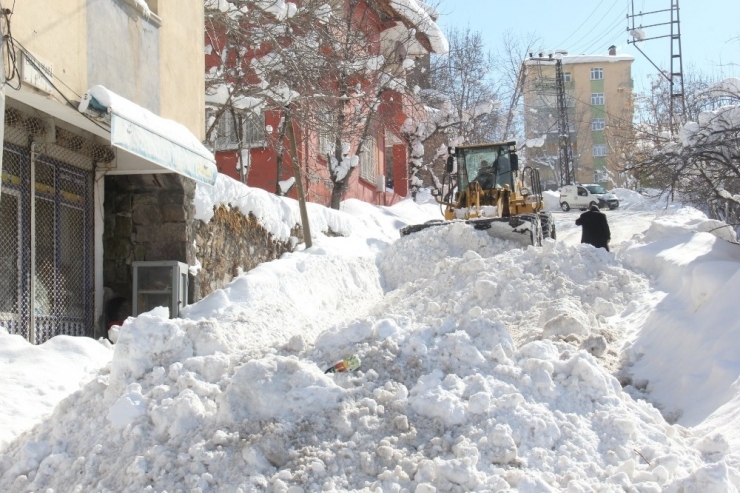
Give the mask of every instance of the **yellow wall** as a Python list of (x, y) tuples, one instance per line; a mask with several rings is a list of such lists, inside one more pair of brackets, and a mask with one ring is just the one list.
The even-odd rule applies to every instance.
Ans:
[(204, 7), (202, 1), (157, 0), (157, 13), (162, 20), (160, 53), (161, 73), (160, 86), (161, 96), (161, 116), (178, 121), (184, 125), (197, 137), (202, 141), (205, 137), (205, 66), (204, 43)]
[[(15, 2), (15, 9), (11, 19), (11, 33), (13, 38), (33, 54), (52, 64), (54, 73), (79, 96), (87, 90), (87, 37), (86, 0), (66, 0), (60, 1), (38, 0), (23, 0)], [(80, 99), (62, 84), (57, 85), (70, 99)], [(6, 0), (2, 7), (9, 8), (12, 4)], [(6, 89), (9, 93), (13, 89)]]
[[(201, 141), (204, 137), (204, 10), (202, 1), (168, 0), (149, 1), (161, 24), (159, 28), (159, 115), (185, 125)], [(108, 8), (101, 2), (110, 3), (111, 8), (115, 7), (110, 0), (20, 0), (15, 3), (15, 10), (11, 20), (11, 30), (13, 37), (29, 51), (43, 60), (52, 63), (57, 86), (70, 100), (77, 101), (93, 85), (101, 82), (88, 80), (88, 56), (88, 21), (96, 22), (88, 17), (88, 6)], [(126, 40), (111, 39), (110, 43), (133, 43), (133, 38)], [(105, 30), (105, 23), (99, 20), (99, 26), (91, 25), (92, 29)], [(123, 5), (127, 12), (134, 13), (139, 11), (130, 5)], [(136, 98), (137, 91), (130, 91), (123, 97)], [(133, 101), (138, 104), (153, 109), (142, 101)], [(53, 97), (61, 102), (60, 96), (54, 92)], [(10, 7), (5, 0), (2, 7)], [(131, 24), (135, 28), (139, 21)], [(89, 53), (96, 53), (94, 47)], [(149, 68), (139, 66), (143, 71)], [(140, 77), (147, 78), (144, 72)]]

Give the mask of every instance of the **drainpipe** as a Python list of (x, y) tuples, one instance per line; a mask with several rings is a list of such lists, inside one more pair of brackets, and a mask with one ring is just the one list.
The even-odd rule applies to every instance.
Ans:
[(35, 229), (35, 165), (37, 157), (36, 142), (31, 142), (30, 165), (30, 232), (29, 236), (30, 240), (29, 250), (30, 260), (30, 275), (29, 286), (30, 290), (29, 303), (29, 322), (28, 339), (31, 344), (36, 344), (35, 308), (36, 276), (36, 252)]
[[(0, 118), (0, 138), (4, 139), (4, 125), (5, 103), (5, 87), (6, 83), (4, 80), (0, 88), (0, 115), (3, 115), (3, 118)], [(0, 200), (2, 195), (2, 171), (3, 151), (4, 145), (0, 145)], [(4, 78), (7, 77), (7, 67), (5, 67), (5, 57), (3, 56), (1, 61)], [(0, 39), (4, 39), (4, 33), (0, 22)]]

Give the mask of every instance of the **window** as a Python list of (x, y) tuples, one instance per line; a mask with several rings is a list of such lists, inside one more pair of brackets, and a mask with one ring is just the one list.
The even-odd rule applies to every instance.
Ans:
[(591, 105), (597, 106), (606, 104), (605, 103), (604, 97), (604, 93), (592, 93), (591, 96)]
[(317, 109), (317, 119), (319, 142), (319, 155), (324, 156), (333, 155), (335, 151), (335, 139), (334, 135), (335, 125), (335, 116), (331, 108), (325, 107)]
[[(598, 183), (601, 183), (609, 181), (608, 172), (604, 169), (595, 169), (594, 172), (594, 181)], [(599, 193), (606, 193), (606, 190), (603, 189), (603, 187), (599, 187), (599, 188), (604, 191)]]
[(572, 74), (569, 72), (564, 72), (564, 82), (571, 82), (572, 80)]
[(591, 68), (590, 71), (591, 76), (591, 80), (601, 80), (604, 78), (603, 75), (603, 68)]
[(593, 157), (605, 157), (606, 155), (606, 145), (594, 145), (593, 148)]
[[(220, 116), (215, 133), (214, 146), (214, 150), (225, 150), (239, 148), (262, 147), (265, 145), (265, 118), (264, 113), (258, 113), (250, 112), (234, 114), (227, 110)], [(237, 129), (242, 129), (238, 133)]]
[(603, 131), (605, 128), (605, 119), (603, 118), (593, 118), (591, 124), (591, 130), (594, 131)]
[(365, 141), (359, 154), (360, 176), (364, 179), (374, 183), (376, 178), (377, 170), (377, 153), (376, 142), (374, 138), (369, 135), (365, 140)]

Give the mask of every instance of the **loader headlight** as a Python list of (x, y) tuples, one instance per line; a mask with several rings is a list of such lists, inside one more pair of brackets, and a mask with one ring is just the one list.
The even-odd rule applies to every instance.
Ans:
[(437, 197), (441, 195), (441, 191), (440, 190), (435, 188), (431, 190), (431, 195), (435, 197)]
[(524, 187), (520, 189), (520, 191), (521, 195), (526, 196), (530, 195), (531, 192), (530, 191), (528, 188), (524, 188)]

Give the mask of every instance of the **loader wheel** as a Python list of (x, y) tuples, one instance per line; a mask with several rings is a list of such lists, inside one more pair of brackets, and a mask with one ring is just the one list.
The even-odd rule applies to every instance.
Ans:
[(539, 215), (541, 225), (542, 235), (543, 238), (548, 238), (555, 239), (555, 224), (551, 214), (548, 212), (540, 212)]
[(562, 210), (565, 212), (568, 212), (570, 209), (570, 207), (568, 203), (566, 202), (562, 202), (560, 205)]

